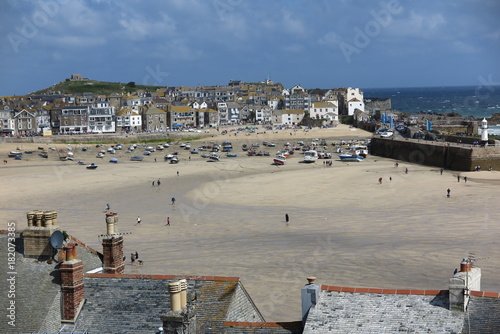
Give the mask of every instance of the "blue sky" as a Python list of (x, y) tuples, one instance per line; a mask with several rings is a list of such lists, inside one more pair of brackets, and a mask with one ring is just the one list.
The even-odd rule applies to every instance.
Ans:
[(47, 87), (77, 73), (94, 80), (160, 85), (183, 85), (188, 86), (226, 84), (231, 78), (249, 82), (261, 81), (268, 77), (289, 87), (298, 83), (307, 88), (329, 88), (350, 86), (364, 88), (464, 85), (481, 85), (480, 78), (491, 78), (491, 84), (500, 84), (500, 0), (388, 0), (384, 1), (340, 0), (164, 0), (158, 1), (136, 0), (125, 1), (91, 0), (1, 0), (0, 5), (0, 95), (24, 94)]

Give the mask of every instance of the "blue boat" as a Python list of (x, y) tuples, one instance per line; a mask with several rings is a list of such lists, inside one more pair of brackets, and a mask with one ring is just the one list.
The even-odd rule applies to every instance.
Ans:
[(341, 161), (348, 161), (346, 162), (353, 161), (362, 161), (364, 158), (361, 156), (354, 153), (342, 153), (344, 154), (339, 154), (339, 159), (340, 157)]
[(144, 159), (144, 157), (142, 156), (136, 155), (138, 156), (135, 156), (131, 157), (131, 161), (143, 161)]
[(227, 152), (226, 157), (237, 157), (237, 154), (228, 153)]
[(113, 158), (108, 161), (111, 163), (118, 163), (118, 159), (117, 158)]

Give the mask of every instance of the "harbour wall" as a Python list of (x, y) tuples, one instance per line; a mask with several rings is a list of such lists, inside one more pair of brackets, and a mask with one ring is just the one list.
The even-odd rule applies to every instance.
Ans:
[(481, 166), (481, 170), (486, 170), (490, 167), (495, 170), (500, 170), (500, 148), (488, 146), (484, 147), (445, 142), (434, 142), (412, 139), (372, 138), (371, 143), (371, 154), (375, 155), (409, 162), (419, 164), (460, 171), (473, 171), (476, 166)]
[(192, 140), (205, 137), (211, 137), (211, 135), (204, 133), (176, 132), (169, 132), (167, 133), (147, 133), (122, 135), (112, 134), (95, 134), (73, 135), (56, 135), (48, 137), (37, 136), (29, 137), (0, 137), (0, 143), (51, 143), (115, 143), (124, 143), (143, 142), (153, 140), (159, 140), (164, 139), (165, 141), (182, 140)]

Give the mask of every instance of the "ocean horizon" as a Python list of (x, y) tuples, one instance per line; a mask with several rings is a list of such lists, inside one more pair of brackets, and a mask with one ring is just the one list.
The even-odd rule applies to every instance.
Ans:
[(432, 87), (412, 87), (390, 88), (371, 88), (363, 89), (365, 98), (391, 98), (392, 108), (393, 110), (405, 113), (431, 112), (444, 114), (455, 112), (465, 117), (472, 116), (478, 118), (488, 118), (496, 113), (500, 113), (500, 86), (492, 86), (478, 85), (476, 86), (454, 86)]

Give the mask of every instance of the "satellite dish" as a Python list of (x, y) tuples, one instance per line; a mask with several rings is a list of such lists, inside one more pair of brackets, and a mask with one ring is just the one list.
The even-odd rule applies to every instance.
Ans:
[(64, 237), (62, 232), (58, 230), (57, 230), (53, 232), (50, 238), (50, 243), (53, 248), (57, 249), (61, 248), (62, 245), (64, 241)]

